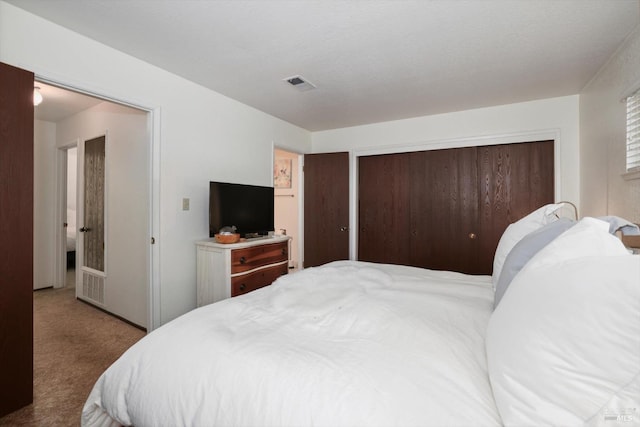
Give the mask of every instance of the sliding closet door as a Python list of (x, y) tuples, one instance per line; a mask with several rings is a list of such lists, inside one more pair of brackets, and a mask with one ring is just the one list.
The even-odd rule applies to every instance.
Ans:
[(359, 159), (359, 217), (358, 260), (410, 265), (437, 270), (450, 270), (473, 274), (491, 274), (494, 254), (499, 240), (506, 227), (537, 208), (554, 200), (554, 154), (553, 141), (449, 149), (364, 157)]
[(33, 384), (33, 212), (34, 116), (33, 95), (34, 77), (33, 73), (0, 63), (0, 247), (0, 417), (31, 403)]
[(491, 274), (493, 259), (499, 239), (508, 225), (520, 219), (539, 207), (554, 202), (554, 140), (478, 147), (478, 181), (480, 198), (478, 239), (479, 247), (479, 263), (482, 268), (478, 270), (478, 274)]
[(361, 156), (358, 161), (358, 191), (358, 259), (363, 261), (402, 264), (409, 258), (410, 250), (409, 240), (411, 235), (410, 210), (410, 176), (407, 172), (410, 165), (410, 159), (407, 153), (386, 155), (368, 156)]
[(478, 271), (477, 242), (476, 236), (477, 230), (477, 164), (475, 147), (427, 151), (410, 153), (410, 189), (411, 228), (409, 265), (439, 270), (450, 270), (471, 273)]

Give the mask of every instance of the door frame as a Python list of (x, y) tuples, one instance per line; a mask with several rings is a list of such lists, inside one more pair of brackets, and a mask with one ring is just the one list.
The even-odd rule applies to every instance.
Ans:
[(350, 222), (349, 240), (350, 244), (350, 260), (357, 260), (358, 236), (358, 190), (357, 186), (358, 178), (358, 157), (363, 156), (401, 153), (441, 149), (496, 145), (514, 143), (533, 142), (543, 140), (554, 140), (554, 194), (555, 200), (563, 200), (562, 194), (561, 145), (561, 136), (560, 129), (541, 129), (525, 132), (478, 136), (477, 137), (457, 138), (419, 142), (414, 144), (398, 145), (386, 145), (374, 147), (357, 148), (349, 152), (350, 156), (350, 202), (349, 206)]
[[(148, 280), (147, 287), (147, 332), (150, 332), (161, 325), (161, 308), (160, 299), (161, 295), (160, 258), (160, 243), (158, 237), (160, 233), (160, 152), (161, 108), (145, 106), (144, 103), (133, 100), (114, 97), (91, 88), (84, 87), (58, 79), (53, 79), (45, 75), (37, 74), (33, 80), (83, 94), (106, 101), (130, 107), (146, 112), (147, 116), (147, 124), (149, 131), (149, 139), (145, 141), (148, 145), (148, 201), (149, 208), (147, 238), (149, 242), (146, 267)], [(65, 240), (62, 240), (62, 233), (56, 233), (56, 248), (66, 248)], [(57, 191), (62, 191), (60, 184), (62, 167), (56, 167), (56, 175)], [(62, 267), (56, 256), (57, 268)], [(60, 165), (60, 152), (56, 162)], [(61, 218), (57, 224), (61, 224)], [(63, 169), (66, 171), (66, 164)]]

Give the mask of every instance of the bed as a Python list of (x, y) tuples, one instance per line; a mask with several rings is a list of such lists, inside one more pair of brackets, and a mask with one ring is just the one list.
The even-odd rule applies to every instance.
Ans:
[(82, 414), (83, 426), (369, 426), (638, 425), (640, 418), (640, 256), (632, 255), (609, 230), (609, 222), (587, 217), (564, 228), (553, 214), (555, 205), (547, 205), (508, 227), (497, 248), (493, 276), (476, 276), (395, 265), (340, 261), (281, 277), (274, 284), (245, 295), (198, 308), (153, 331), (126, 352), (98, 380), (87, 399)]

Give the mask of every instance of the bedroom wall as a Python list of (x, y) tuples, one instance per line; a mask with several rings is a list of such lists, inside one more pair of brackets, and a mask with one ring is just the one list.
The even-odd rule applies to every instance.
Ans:
[(580, 107), (582, 210), (585, 215), (597, 216), (604, 215), (617, 215), (635, 222), (640, 222), (640, 175), (633, 179), (625, 180), (626, 142), (626, 106), (622, 100), (634, 90), (640, 88), (640, 26), (627, 39), (583, 90), (580, 95)]
[(105, 265), (107, 276), (105, 290), (105, 309), (138, 325), (147, 327), (147, 257), (149, 217), (148, 199), (148, 135), (147, 114), (141, 111), (111, 103), (104, 102), (57, 123), (56, 139), (58, 146), (63, 146), (69, 141), (78, 140), (82, 141), (106, 134), (106, 168), (105, 172), (106, 204)]
[(556, 191), (556, 200), (570, 200), (579, 205), (580, 200), (579, 147), (579, 95), (569, 96), (428, 116), (312, 133), (312, 145), (314, 153), (339, 151), (382, 153), (408, 151), (416, 146), (421, 149), (436, 148), (444, 148), (495, 143), (520, 142), (548, 133), (559, 135), (556, 163), (559, 167), (556, 176), (560, 179)]
[[(156, 110), (160, 117), (155, 149), (159, 151), (158, 179), (154, 183), (159, 189), (159, 207), (156, 239), (159, 270), (159, 324), (164, 323), (194, 308), (196, 303), (195, 241), (208, 237), (208, 181), (213, 180), (268, 185), (272, 183), (273, 145), (303, 153), (311, 151), (311, 137), (309, 132), (261, 112), (187, 80), (68, 30), (0, 0), (0, 61), (35, 72), (37, 76), (69, 85), (73, 87)], [(182, 211), (182, 198), (190, 198), (190, 210)]]
[(56, 194), (55, 163), (56, 145), (56, 124), (35, 119), (34, 124), (34, 266), (34, 290), (53, 286), (55, 281), (55, 218)]

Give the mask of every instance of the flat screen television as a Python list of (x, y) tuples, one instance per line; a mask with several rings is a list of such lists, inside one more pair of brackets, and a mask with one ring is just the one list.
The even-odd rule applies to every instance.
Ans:
[(274, 191), (273, 187), (217, 182), (211, 181), (210, 185), (209, 212), (209, 227), (210, 237), (214, 237), (223, 226), (235, 226), (237, 233), (246, 238), (264, 236), (274, 229)]

